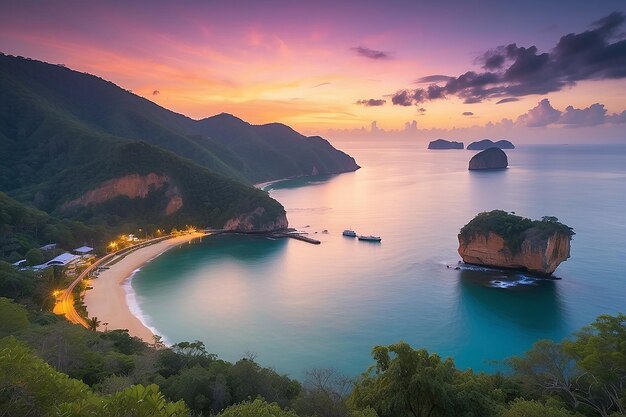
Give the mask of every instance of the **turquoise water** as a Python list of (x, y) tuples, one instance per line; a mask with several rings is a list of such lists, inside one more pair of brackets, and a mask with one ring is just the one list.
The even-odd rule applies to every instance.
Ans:
[[(248, 352), (256, 352), (258, 362), (296, 378), (314, 367), (333, 367), (353, 376), (370, 366), (372, 346), (403, 341), (454, 358), (458, 367), (493, 371), (501, 360), (526, 350), (539, 338), (563, 339), (601, 314), (626, 311), (626, 146), (530, 146), (508, 151), (510, 169), (496, 172), (467, 172), (467, 162), (474, 152), (463, 150), (427, 151), (422, 143), (376, 143), (343, 143), (338, 146), (355, 157), (363, 168), (356, 172), (327, 177), (288, 181), (270, 186), (270, 194), (285, 206), (291, 224), (323, 242), (317, 246), (293, 240), (271, 240), (263, 237), (225, 235), (205, 238), (203, 242), (174, 249), (146, 265), (131, 281), (144, 320), (170, 342), (201, 339), (209, 351), (234, 362)], [(457, 262), (457, 231), (477, 213), (498, 208), (535, 218), (552, 214), (576, 230), (570, 257), (554, 273), (561, 280), (534, 280), (521, 274), (475, 269), (453, 270)], [(382, 235), (381, 244), (362, 242), (340, 235), (344, 228), (354, 228), (358, 233)]]

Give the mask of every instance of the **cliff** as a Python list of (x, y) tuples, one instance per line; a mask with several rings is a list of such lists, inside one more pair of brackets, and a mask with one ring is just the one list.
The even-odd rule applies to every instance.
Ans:
[(574, 233), (571, 228), (560, 223), (553, 217), (545, 217), (540, 221), (535, 221), (517, 216), (498, 210), (486, 213), (481, 213), (463, 228), (458, 236), (459, 244), (458, 252), (465, 263), (501, 268), (526, 270), (534, 273), (547, 275), (552, 274), (561, 263), (570, 257), (570, 241)]
[(431, 141), (428, 146), (428, 149), (436, 150), (455, 149), (463, 149), (464, 147), (463, 142), (450, 141), (442, 139), (436, 139), (438, 140)]
[(231, 218), (224, 224), (223, 229), (230, 231), (249, 232), (263, 232), (287, 229), (288, 225), (286, 214), (284, 212), (279, 214), (274, 219), (267, 219), (266, 210), (262, 207), (257, 207), (256, 209), (250, 212)]
[(469, 170), (480, 170), (503, 169), (508, 168), (508, 159), (505, 153), (500, 148), (489, 148), (473, 156), (469, 162)]

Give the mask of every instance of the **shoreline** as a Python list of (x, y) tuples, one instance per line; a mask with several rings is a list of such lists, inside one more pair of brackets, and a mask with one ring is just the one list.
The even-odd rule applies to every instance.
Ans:
[(138, 309), (136, 301), (131, 303), (135, 296), (130, 284), (135, 273), (141, 269), (144, 265), (172, 248), (185, 244), (207, 235), (207, 233), (197, 232), (192, 234), (175, 237), (132, 251), (100, 273), (98, 279), (91, 279), (88, 284), (92, 289), (85, 291), (84, 302), (90, 317), (96, 317), (103, 323), (108, 323), (104, 328), (111, 330), (120, 329), (127, 329), (130, 335), (137, 337), (149, 344), (154, 344), (155, 329), (151, 329), (143, 320), (139, 311), (132, 312)]

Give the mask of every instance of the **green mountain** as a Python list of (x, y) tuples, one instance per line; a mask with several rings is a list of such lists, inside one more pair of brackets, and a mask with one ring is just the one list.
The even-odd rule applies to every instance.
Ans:
[[(19, 201), (30, 204), (57, 217), (76, 219), (86, 223), (118, 228), (127, 224), (172, 227), (192, 224), (241, 230), (267, 230), (286, 227), (287, 223), (283, 207), (265, 193), (227, 176), (244, 178), (218, 158), (207, 153), (207, 161), (211, 159), (215, 165), (213, 169), (147, 142), (114, 134), (111, 129), (98, 128), (85, 114), (98, 115), (123, 130), (131, 130), (124, 123), (125, 117), (132, 119), (133, 113), (119, 111), (106, 100), (80, 111), (79, 98), (88, 98), (84, 88), (65, 83), (68, 79), (86, 81), (91, 86), (100, 86), (105, 92), (118, 94), (125, 99), (131, 95), (154, 112), (146, 114), (134, 113), (145, 127), (152, 116), (156, 124), (160, 112), (171, 113), (92, 76), (84, 75), (56, 66), (14, 57), (0, 56), (0, 182), (0, 189)], [(91, 92), (94, 104), (103, 95), (96, 89)], [(117, 115), (121, 118), (117, 124), (107, 117)], [(164, 132), (164, 128), (155, 125), (155, 132)], [(70, 77), (55, 78), (59, 73)]]
[(168, 110), (100, 78), (68, 69), (62, 66), (26, 59), (0, 55), (0, 76), (11, 81), (12, 87), (22, 89), (63, 113), (66, 117), (74, 120), (95, 131), (129, 140), (141, 140), (189, 159), (215, 172), (235, 179), (257, 182), (315, 174), (331, 174), (355, 170), (359, 168), (352, 157), (334, 148), (325, 140), (319, 137), (305, 137), (286, 126), (278, 123), (255, 126), (228, 114), (222, 114), (198, 121)]

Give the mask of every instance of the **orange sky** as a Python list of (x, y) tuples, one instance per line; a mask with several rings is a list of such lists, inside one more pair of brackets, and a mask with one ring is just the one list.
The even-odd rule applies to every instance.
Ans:
[[(434, 74), (457, 76), (467, 71), (482, 71), (475, 58), (491, 48), (513, 42), (548, 52), (565, 33), (585, 31), (591, 22), (617, 9), (619, 2), (595, 5), (586, 11), (545, 6), (541, 15), (535, 16), (524, 8), (497, 6), (498, 2), (476, 3), (480, 13), (465, 9), (461, 1), (437, 6), (425, 3), (413, 8), (413, 2), (361, 2), (336, 6), (322, 2), (315, 6), (294, 2), (243, 3), (249, 7), (238, 7), (223, 3), (186, 2), (186, 7), (173, 8), (166, 2), (128, 4), (121, 1), (83, 3), (22, 1), (0, 5), (0, 51), (66, 65), (71, 68), (100, 76), (168, 108), (197, 119), (222, 112), (229, 112), (253, 123), (282, 122), (305, 131), (360, 128), (376, 120), (380, 126), (396, 130), (414, 118), (420, 128), (460, 128), (517, 118), (546, 97), (560, 110), (569, 105), (582, 109), (598, 102), (604, 104), (609, 114), (624, 111), (625, 79), (579, 81), (557, 92), (519, 96), (519, 101), (497, 105), (495, 98), (468, 105), (455, 95), (410, 106), (391, 105), (391, 95), (400, 90), (418, 88), (415, 79)], [(368, 107), (355, 103), (363, 99), (386, 99), (384, 106)], [(357, 52), (357, 46), (384, 53), (384, 58), (378, 59)]]

